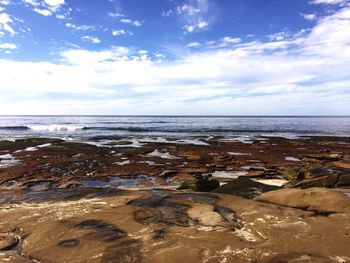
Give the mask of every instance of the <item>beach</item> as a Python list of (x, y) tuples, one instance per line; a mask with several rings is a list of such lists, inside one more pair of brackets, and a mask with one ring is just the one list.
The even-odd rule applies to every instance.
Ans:
[(214, 134), (192, 134), (186, 137), (176, 135), (156, 136), (151, 137), (147, 134), (114, 136), (93, 135), (94, 140), (78, 139), (74, 132), (67, 129), (59, 131), (74, 139), (60, 138), (55, 134), (51, 136), (28, 136), (4, 138), (0, 141), (0, 261), (7, 262), (176, 262), (184, 261), (199, 262), (346, 262), (350, 260), (349, 247), (350, 224), (348, 219), (350, 214), (350, 137), (294, 134), (283, 137), (258, 135), (247, 137), (245, 132), (234, 136)]

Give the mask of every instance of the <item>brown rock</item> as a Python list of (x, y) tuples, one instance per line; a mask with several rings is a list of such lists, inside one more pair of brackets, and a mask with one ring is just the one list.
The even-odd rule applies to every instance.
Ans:
[(0, 251), (4, 251), (9, 250), (16, 246), (17, 245), (19, 241), (17, 237), (15, 235), (7, 233), (0, 233)]
[(306, 189), (304, 188), (319, 187), (333, 187), (338, 181), (339, 174), (331, 174), (325, 176), (312, 178), (308, 179), (305, 179), (301, 181), (295, 181), (290, 183), (290, 186), (296, 188), (301, 188)]
[(258, 201), (296, 208), (300, 208), (306, 210), (320, 212), (337, 212), (341, 213), (350, 212), (350, 198), (345, 194), (336, 190), (331, 189), (319, 188), (312, 188), (308, 189), (283, 189), (262, 194), (254, 199)]

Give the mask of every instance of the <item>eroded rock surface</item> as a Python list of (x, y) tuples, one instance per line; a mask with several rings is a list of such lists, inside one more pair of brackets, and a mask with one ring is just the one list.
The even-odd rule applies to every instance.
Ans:
[[(248, 144), (235, 141), (225, 141), (218, 138), (208, 139), (197, 145), (191, 145), (160, 142), (136, 144), (125, 141), (121, 137), (114, 143), (100, 147), (89, 144), (50, 139), (36, 138), (0, 142), (0, 246), (0, 262), (171, 262), (350, 262), (350, 192), (349, 188), (350, 162), (350, 138), (321, 137), (290, 140), (279, 138), (270, 138)], [(221, 186), (209, 194), (177, 189), (182, 184), (195, 185), (207, 178), (218, 180)]]
[[(15, 262), (189, 262), (346, 262), (350, 260), (349, 243), (350, 232), (349, 211), (350, 198), (342, 200), (344, 208), (328, 216), (316, 215), (312, 212), (226, 195), (189, 192), (183, 193), (167, 191), (126, 191), (121, 195), (90, 198), (78, 198), (62, 201), (44, 201), (32, 203), (12, 204), (3, 204), (0, 210), (0, 233), (11, 233), (11, 229), (20, 227), (24, 234), (20, 239), (21, 246), (12, 246), (0, 251), (0, 261)], [(15, 242), (6, 236), (2, 244), (9, 244)], [(316, 194), (324, 189), (311, 189)], [(304, 202), (310, 201), (307, 196)]]

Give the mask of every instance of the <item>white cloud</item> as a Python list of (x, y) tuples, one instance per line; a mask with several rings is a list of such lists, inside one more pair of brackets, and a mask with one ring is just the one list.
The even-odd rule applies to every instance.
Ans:
[(61, 6), (65, 4), (65, 0), (44, 0), (45, 4), (53, 11), (55, 11), (61, 7)]
[(182, 28), (184, 29), (184, 33), (190, 33), (204, 30), (208, 28), (209, 24), (209, 15), (215, 12), (209, 12), (209, 4), (208, 0), (193, 0), (191, 1), (187, 0), (183, 4), (176, 7), (173, 12), (167, 11), (167, 13), (162, 12), (162, 16), (168, 16), (174, 13), (178, 16), (180, 20), (183, 24)]
[(132, 32), (121, 29), (119, 30), (113, 30), (112, 33), (113, 36), (128, 35), (133, 35), (133, 34)]
[(112, 13), (114, 12), (110, 12), (106, 13), (109, 14), (107, 15), (113, 18), (124, 17), (125, 15), (121, 13), (116, 12)]
[[(54, 12), (55, 13), (65, 4), (65, 0), (44, 0), (39, 2), (38, 0), (22, 0), (23, 3), (27, 6), (31, 7), (33, 11), (44, 16), (52, 16)], [(59, 19), (64, 19), (64, 15), (57, 15), (55, 16)]]
[(23, 0), (24, 3), (32, 6), (40, 6), (40, 4), (35, 0)]
[(344, 4), (348, 2), (348, 0), (312, 0), (311, 3), (314, 4)]
[(33, 11), (44, 16), (51, 16), (52, 14), (52, 12), (50, 10), (46, 9), (44, 9), (34, 8)]
[(222, 40), (222, 42), (232, 44), (240, 43), (241, 41), (241, 39), (240, 38), (224, 37), (220, 40)]
[(0, 43), (0, 49), (11, 49), (9, 50), (17, 49), (17, 46), (15, 44), (11, 43)]
[(78, 31), (86, 31), (91, 30), (96, 28), (94, 26), (86, 25), (78, 25), (80, 26), (71, 23), (67, 23), (65, 25), (67, 28), (71, 28)]
[(200, 46), (200, 43), (196, 42), (191, 42), (187, 44), (187, 47), (192, 48), (192, 47), (196, 47)]
[(125, 47), (119, 46), (106, 50), (100, 51), (91, 51), (79, 49), (74, 49), (61, 52), (61, 56), (63, 57), (65, 61), (71, 64), (76, 64), (81, 65), (88, 64), (86, 65), (93, 64), (97, 64), (106, 61), (112, 62), (113, 61), (117, 61), (124, 58), (129, 52), (129, 49)]
[(290, 33), (285, 31), (281, 31), (283, 32), (280, 32), (273, 34), (268, 35), (269, 40), (272, 41), (281, 41), (289, 37), (290, 37)]
[(205, 28), (209, 25), (208, 22), (207, 22), (204, 20), (201, 19), (199, 20), (197, 25), (199, 29), (201, 29)]
[(55, 16), (57, 17), (55, 18), (62, 20), (66, 19), (65, 15), (59, 14)]
[(316, 14), (308, 14), (300, 13), (300, 14), (303, 18), (307, 20), (312, 21), (316, 20), (317, 18)]
[(101, 40), (94, 36), (90, 36), (87, 35), (83, 36), (80, 38), (84, 41), (87, 41), (93, 43), (93, 44), (97, 44), (101, 43)]
[(11, 34), (11, 35), (15, 35), (16, 33), (14, 29), (12, 28), (10, 24), (14, 21), (13, 20), (7, 13), (1, 13), (0, 16), (0, 32), (5, 31)]
[(11, 3), (10, 0), (1, 0), (0, 3), (0, 4), (5, 5), (9, 5)]
[[(0, 90), (8, 99), (1, 96), (0, 114), (10, 113), (14, 114), (25, 113), (29, 107), (33, 114), (46, 113), (73, 113), (65, 111), (64, 106), (73, 107), (74, 113), (86, 113), (115, 114), (121, 112), (125, 114), (224, 114), (345, 114), (350, 112), (350, 29), (350, 7), (345, 7), (337, 12), (317, 20), (314, 27), (308, 32), (287, 34), (281, 39), (273, 38), (262, 41), (243, 42), (237, 38), (226, 36), (209, 44), (215, 47), (208, 49), (198, 49), (194, 52), (173, 61), (158, 62), (152, 59), (151, 53), (144, 50), (131, 50), (125, 47), (118, 47), (97, 51), (74, 49), (61, 52), (61, 63), (41, 62), (29, 62), (0, 59)], [(27, 94), (35, 99), (29, 100), (19, 98), (17, 94)], [(56, 93), (65, 93), (64, 98), (57, 101)], [(228, 44), (223, 48), (218, 45), (224, 43)]]
[(201, 9), (199, 7), (190, 5), (185, 3), (185, 4), (182, 5), (177, 7), (176, 9), (176, 13), (179, 14), (183, 14), (185, 13), (191, 16), (195, 15), (201, 12)]
[(133, 20), (124, 18), (120, 20), (121, 23), (128, 24), (139, 27), (142, 25), (142, 22), (138, 20)]
[(173, 10), (166, 10), (168, 11), (163, 11), (161, 14), (162, 17), (167, 17), (171, 16), (174, 12)]

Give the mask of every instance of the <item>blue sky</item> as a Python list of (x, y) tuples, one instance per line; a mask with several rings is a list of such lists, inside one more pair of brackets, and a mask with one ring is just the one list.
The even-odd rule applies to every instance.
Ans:
[(0, 114), (203, 114), (226, 115), (350, 115), (350, 0), (237, 0), (233, 1), (219, 0), (0, 0)]

